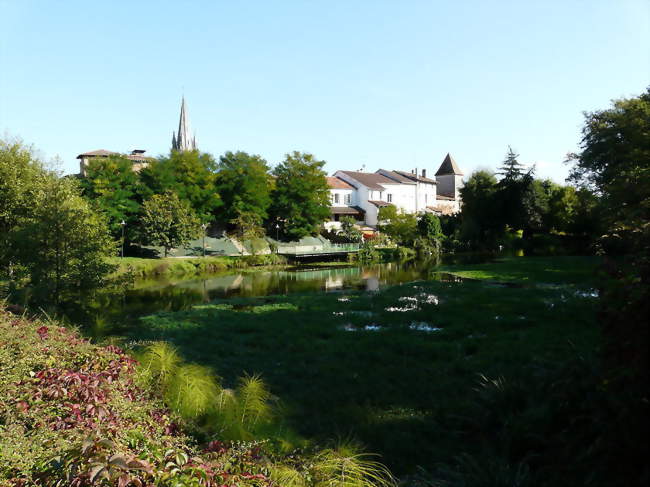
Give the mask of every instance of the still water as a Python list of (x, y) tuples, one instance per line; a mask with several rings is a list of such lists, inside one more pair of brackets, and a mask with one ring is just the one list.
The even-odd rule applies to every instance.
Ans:
[(433, 278), (441, 264), (484, 261), (489, 257), (473, 255), (447, 257), (439, 260), (419, 260), (359, 266), (320, 268), (311, 268), (307, 265), (280, 270), (249, 271), (205, 276), (198, 278), (137, 282), (133, 288), (112, 294), (104, 294), (91, 304), (66, 314), (72, 322), (82, 324), (87, 334), (95, 338), (124, 332), (137, 324), (138, 317), (161, 311), (176, 311), (190, 308), (194, 305), (218, 299), (241, 297), (254, 297), (295, 293), (322, 292), (334, 292), (347, 289), (367, 291), (375, 291), (385, 286)]

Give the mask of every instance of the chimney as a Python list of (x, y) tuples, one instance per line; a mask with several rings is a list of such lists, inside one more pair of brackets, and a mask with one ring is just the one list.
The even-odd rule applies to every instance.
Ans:
[(426, 169), (422, 169), (422, 177), (425, 178), (426, 178)]

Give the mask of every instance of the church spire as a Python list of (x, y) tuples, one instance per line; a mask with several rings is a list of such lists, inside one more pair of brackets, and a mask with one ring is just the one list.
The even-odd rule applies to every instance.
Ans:
[(185, 100), (183, 95), (182, 100), (178, 131), (172, 138), (172, 150), (182, 151), (180, 152), (197, 150), (196, 141), (196, 137), (191, 137), (188, 117), (187, 117)]

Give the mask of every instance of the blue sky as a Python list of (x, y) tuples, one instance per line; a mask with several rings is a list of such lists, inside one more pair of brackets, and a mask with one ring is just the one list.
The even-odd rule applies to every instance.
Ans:
[(537, 163), (539, 176), (562, 182), (566, 175), (565, 154), (577, 149), (584, 112), (608, 107), (610, 99), (640, 94), (650, 82), (650, 2), (646, 0), (442, 1), (154, 1), (57, 1), (0, 0), (0, 134), (18, 136), (37, 147), (45, 158), (59, 157), (64, 172), (77, 172), (76, 154), (100, 148), (124, 152), (139, 147), (154, 155), (167, 152), (177, 123), (181, 96), (184, 92), (200, 149), (218, 155), (228, 150), (243, 150), (261, 155), (274, 165), (290, 150), (306, 150), (327, 161), (326, 171), (386, 168), (408, 170), (417, 167), (435, 171), (447, 152), (451, 152), (467, 175), (475, 168), (497, 168), (511, 144), (523, 163)]

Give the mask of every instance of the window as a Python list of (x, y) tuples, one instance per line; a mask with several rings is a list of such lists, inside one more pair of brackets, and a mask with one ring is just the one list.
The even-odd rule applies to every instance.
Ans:
[(334, 195), (334, 203), (337, 204), (339, 203), (339, 195), (340, 194), (336, 193)]
[(344, 197), (344, 203), (348, 205), (351, 204), (351, 194), (346, 194)]
[(425, 194), (425, 205), (428, 201), (428, 194)]
[(392, 201), (392, 194), (388, 193), (387, 196), (387, 202), (391, 203)]

